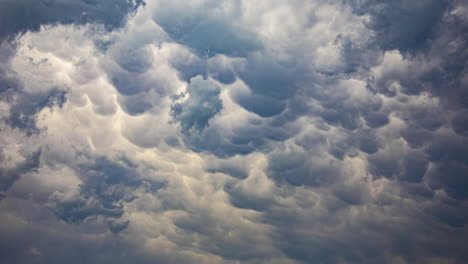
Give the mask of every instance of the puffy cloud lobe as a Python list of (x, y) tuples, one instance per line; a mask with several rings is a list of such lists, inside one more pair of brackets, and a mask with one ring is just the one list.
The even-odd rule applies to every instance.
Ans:
[(154, 15), (155, 21), (176, 41), (191, 48), (200, 56), (213, 56), (218, 54), (222, 54), (233, 57), (245, 56), (249, 52), (257, 49), (261, 46), (255, 34), (246, 26), (239, 23), (233, 23), (239, 15), (240, 3), (237, 1), (223, 2), (209, 1), (197, 3), (188, 3), (190, 9), (180, 8), (177, 3), (169, 1), (163, 1), (158, 7)]
[(117, 54), (116, 60), (122, 68), (130, 72), (139, 73), (145, 73), (152, 64), (152, 60), (153, 58), (151, 50), (147, 48), (143, 47), (138, 49), (130, 49), (121, 53)]
[[(38, 169), (40, 165), (40, 157), (41, 151), (36, 151), (25, 158), (25, 160), (21, 162), (12, 168), (0, 168), (0, 191), (2, 195), (24, 174), (30, 171)], [(5, 159), (4, 154), (5, 153), (1, 153), (2, 160)]]
[(192, 130), (203, 130), (208, 124), (209, 120), (215, 116), (222, 108), (222, 100), (219, 98), (220, 90), (215, 84), (208, 80), (204, 80), (202, 76), (196, 76), (191, 79), (189, 84), (186, 89), (185, 93), (174, 97), (177, 99), (187, 95), (189, 98), (182, 102), (176, 102), (171, 107), (171, 113), (176, 121), (180, 122), (183, 131), (188, 132)]
[[(423, 153), (416, 151), (404, 151), (404, 146), (395, 144), (388, 147), (369, 157), (370, 172), (377, 176), (399, 179), (403, 181), (418, 182), (424, 177), (429, 164), (427, 157)], [(396, 158), (401, 157), (403, 158)]]
[(397, 49), (403, 52), (413, 52), (425, 47), (428, 40), (432, 38), (437, 24), (444, 13), (450, 5), (450, 1), (425, 1), (417, 2), (403, 0), (397, 1), (389, 1), (372, 0), (368, 1), (352, 1), (356, 12), (360, 14), (370, 14), (370, 18), (369, 27), (376, 32), (375, 43), (385, 50), (392, 50)]

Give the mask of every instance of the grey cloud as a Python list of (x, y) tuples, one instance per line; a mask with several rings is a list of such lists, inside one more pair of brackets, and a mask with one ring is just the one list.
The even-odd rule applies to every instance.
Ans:
[[(277, 205), (267, 212), (265, 216), (268, 220), (279, 227), (287, 225), (287, 228), (282, 228), (275, 234), (277, 243), (286, 255), (305, 263), (315, 262), (324, 263), (336, 263), (342, 261), (346, 263), (353, 263), (357, 262), (370, 263), (377, 261), (388, 263), (393, 263), (399, 259), (406, 261), (420, 261), (425, 262), (438, 259), (444, 259), (458, 263), (457, 258), (463, 259), (460, 249), (464, 245), (462, 235), (457, 235), (456, 232), (465, 232), (459, 229), (444, 229), (445, 223), (438, 223), (436, 219), (429, 216), (438, 209), (428, 212), (413, 212), (417, 203), (389, 204), (384, 206), (388, 212), (378, 209), (381, 205), (370, 205), (373, 209), (368, 211), (369, 197), (364, 196), (362, 208), (355, 202), (351, 208), (331, 196), (323, 189), (312, 199), (296, 193), (297, 204)], [(414, 234), (424, 231), (437, 230), (429, 236), (418, 236)], [(384, 202), (383, 197), (374, 197), (376, 203)], [(364, 190), (358, 190), (365, 193), (365, 181), (360, 182)], [(394, 219), (387, 214), (395, 214), (401, 216)], [(384, 247), (385, 251), (375, 249)], [(454, 205), (450, 210), (456, 210)], [(409, 213), (411, 217), (404, 217)], [(402, 222), (407, 223), (404, 228)], [(354, 243), (347, 243), (350, 239)], [(445, 235), (451, 232), (451, 236)], [(432, 240), (435, 236), (438, 240)], [(362, 212), (356, 214), (351, 212)], [(412, 228), (408, 229), (409, 224)]]
[(153, 56), (151, 50), (147, 47), (143, 47), (136, 49), (128, 49), (121, 53), (117, 54), (116, 60), (122, 68), (130, 72), (138, 73), (142, 73), (146, 72), (153, 62)]
[(442, 189), (446, 191), (450, 196), (456, 199), (464, 200), (468, 199), (468, 194), (467, 189), (468, 185), (468, 181), (466, 176), (468, 171), (468, 164), (454, 161), (446, 161), (437, 164), (430, 169), (427, 176), (428, 180), (428, 184), (434, 189)]
[[(368, 154), (373, 154), (377, 152), (382, 146), (378, 139), (373, 131), (369, 130), (362, 129), (362, 130), (346, 133), (347, 137), (338, 139), (329, 138), (328, 141), (329, 141), (328, 152), (336, 158), (342, 160), (346, 157), (350, 157), (354, 155), (357, 150), (361, 151)], [(313, 145), (309, 145), (302, 143), (308, 147), (313, 147)]]
[(297, 65), (293, 63), (284, 63), (284, 64), (274, 60), (272, 55), (268, 54), (254, 53), (248, 58), (247, 63), (244, 67), (238, 70), (238, 74), (243, 81), (249, 86), (254, 93), (270, 97), (281, 100), (282, 99), (286, 99), (292, 96), (298, 88), (296, 82), (299, 80), (295, 79), (301, 76), (301, 71), (298, 72)]
[(287, 183), (296, 186), (306, 185), (307, 186), (326, 186), (336, 181), (342, 174), (339, 160), (330, 159), (326, 157), (327, 154), (316, 145), (314, 150), (306, 151), (297, 149), (292, 151), (279, 151), (270, 155), (269, 158), (268, 175), (280, 183)]
[[(7, 121), (8, 125), (24, 130), (30, 135), (34, 133), (38, 133), (38, 129), (36, 125), (36, 119), (35, 115), (43, 109), (43, 108), (56, 106), (60, 107), (66, 101), (65, 92), (57, 89), (57, 90), (54, 89), (47, 93), (37, 93), (35, 94), (21, 93), (14, 94), (14, 90), (7, 91), (4, 95), (13, 97), (13, 101), (9, 118)], [(13, 95), (7, 95), (10, 91)]]
[(211, 165), (207, 168), (207, 172), (214, 173), (218, 173), (216, 172), (223, 173), (241, 179), (246, 179), (248, 176), (248, 170), (241, 165), (240, 164), (232, 163), (227, 161), (225, 162), (222, 161), (217, 164), (213, 164)]
[(132, 115), (136, 115), (144, 113), (153, 107), (153, 105), (146, 93), (142, 92), (137, 94), (124, 96), (126, 95), (119, 95), (118, 97), (118, 101), (123, 110), (128, 113)]
[(134, 12), (144, 2), (140, 0), (134, 1), (121, 0), (117, 1), (95, 0), (82, 0), (78, 1), (58, 0), (43, 0), (39, 1), (21, 0), (8, 0), (0, 2), (0, 15), (1, 19), (0, 24), (0, 40), (7, 38), (12, 38), (18, 33), (23, 33), (29, 30), (34, 31), (38, 30), (41, 25), (54, 24), (74, 24), (97, 23), (103, 24), (109, 28), (122, 26), (125, 18), (130, 12)]
[(421, 128), (411, 126), (401, 132), (401, 135), (409, 145), (413, 148), (417, 148), (422, 147), (425, 143), (430, 141), (433, 136), (433, 134), (429, 131), (425, 130)]
[(128, 228), (129, 223), (128, 219), (127, 221), (120, 221), (120, 222), (113, 220), (109, 220), (108, 225), (109, 223), (109, 228), (112, 232), (116, 234)]
[(253, 117), (248, 123), (240, 125), (232, 130), (227, 136), (224, 129), (218, 125), (212, 125), (207, 127), (199, 134), (192, 133), (186, 140), (188, 146), (193, 150), (201, 152), (205, 151), (216, 155), (216, 156), (228, 158), (237, 155), (245, 155), (254, 152), (268, 153), (272, 150), (276, 143), (283, 141), (298, 133), (299, 129), (294, 123), (276, 124), (271, 120), (262, 121)]
[(236, 79), (235, 67), (239, 67), (236, 62), (242, 63), (242, 60), (237, 60), (233, 62), (229, 57), (221, 56), (216, 56), (211, 58), (207, 61), (210, 74), (213, 78), (225, 84), (232, 84)]
[(408, 51), (413, 52), (425, 47), (430, 39), (434, 37), (434, 33), (436, 26), (443, 14), (450, 5), (450, 1), (436, 1), (428, 0), (416, 2), (403, 0), (395, 1), (391, 1), (369, 0), (370, 1), (350, 1), (353, 3), (355, 10), (358, 14), (371, 14), (371, 19), (368, 26), (376, 32), (375, 42), (383, 49), (388, 50), (398, 49), (404, 52)]
[(190, 81), (190, 79), (196, 76), (201, 75), (206, 78), (207, 76), (207, 62), (202, 58), (192, 53), (186, 49), (182, 49), (176, 53), (176, 56), (170, 56), (169, 62), (172, 66), (178, 70), (178, 73), (181, 79), (188, 82)]
[[(33, 171), (39, 168), (40, 164), (41, 151), (39, 150), (33, 153), (32, 153), (25, 157), (24, 161), (21, 162), (12, 168), (0, 168), (0, 199), (4, 194), (23, 174), (28, 172)], [(4, 158), (3, 152), (0, 152), (1, 156), (0, 157), (0, 162), (2, 162)]]
[(171, 109), (171, 113), (175, 120), (181, 123), (183, 132), (189, 132), (192, 130), (203, 130), (208, 124), (209, 120), (215, 116), (222, 108), (222, 100), (219, 98), (220, 90), (216, 85), (209, 80), (204, 80), (202, 76), (196, 76), (190, 80), (190, 82), (186, 89), (185, 93), (177, 96), (176, 99), (189, 95), (188, 99), (182, 102), (177, 102), (172, 105)]
[(242, 94), (235, 97), (236, 101), (247, 110), (255, 113), (262, 117), (270, 117), (275, 116), (279, 114), (284, 111), (286, 107), (286, 103), (281, 100), (277, 100), (273, 98), (254, 94), (248, 94), (242, 95)]
[[(161, 255), (153, 257), (149, 257), (131, 243), (119, 235), (106, 233), (102, 228), (106, 228), (105, 226), (75, 225), (71, 226), (62, 221), (58, 221), (53, 215), (46, 213), (49, 211), (35, 203), (36, 207), (23, 203), (16, 204), (16, 206), (22, 205), (23, 211), (35, 212), (30, 216), (31, 222), (29, 225), (21, 227), (17, 226), (12, 229), (12, 221), (4, 214), (0, 215), (3, 225), (0, 230), (2, 234), (0, 255), (3, 261), (21, 263), (53, 263), (57, 262), (80, 263), (84, 262), (115, 263), (127, 263), (130, 261), (137, 261), (140, 263), (150, 263), (155, 260), (167, 263), (171, 261), (168, 256)], [(13, 210), (8, 212), (17, 217), (22, 217), (20, 210)], [(190, 263), (189, 257), (181, 257), (176, 259), (183, 262)], [(19, 201), (9, 201), (10, 207), (15, 205), (14, 203)]]
[[(35, 115), (45, 107), (60, 106), (66, 101), (65, 94), (62, 87), (53, 87), (47, 91), (27, 92), (18, 78), (17, 74), (10, 68), (11, 58), (15, 55), (14, 46), (4, 43), (0, 43), (0, 60), (2, 64), (0, 67), (0, 101), (10, 104), (9, 116), (5, 122), (12, 127), (19, 128), (25, 131), (29, 134), (38, 133), (35, 120)], [(36, 67), (40, 67), (40, 65), (36, 65)]]
[(462, 111), (458, 112), (452, 120), (452, 126), (455, 132), (464, 136), (467, 136), (468, 128), (468, 114), (466, 110), (464, 111)]
[(468, 155), (468, 151), (466, 147), (468, 144), (468, 140), (463, 137), (459, 137), (452, 135), (444, 135), (442, 134), (437, 137), (426, 147), (426, 151), (429, 156), (430, 160), (435, 162), (448, 160), (449, 161), (466, 162)]
[[(242, 141), (238, 141), (234, 138), (235, 139), (224, 138), (215, 128), (207, 127), (200, 135), (196, 135), (192, 134), (188, 141), (189, 145), (193, 149), (200, 152), (207, 151), (221, 157), (229, 157), (238, 154), (247, 154), (252, 152), (256, 149), (248, 143), (252, 143), (252, 139), (257, 137), (250, 136), (245, 138), (241, 138)], [(264, 140), (259, 138), (256, 143), (258, 144), (262, 144)]]
[(429, 164), (427, 157), (423, 152), (417, 151), (411, 151), (407, 152), (396, 146), (392, 146), (387, 149), (384, 149), (377, 153), (369, 157), (368, 162), (369, 160), (370, 166), (369, 171), (377, 177), (381, 176), (411, 182), (419, 182), (424, 177)]
[(112, 84), (114, 85), (120, 94), (127, 96), (135, 95), (144, 91), (152, 84), (146, 83), (144, 79), (139, 82), (135, 82), (132, 80), (138, 80), (139, 78), (138, 74), (130, 72), (124, 71), (117, 71), (111, 78)]
[(134, 194), (139, 187), (147, 185), (152, 186), (152, 190), (156, 191), (165, 184), (161, 183), (143, 181), (140, 176), (138, 169), (124, 158), (118, 162), (111, 161), (104, 158), (97, 158), (90, 164), (81, 165), (78, 172), (83, 182), (79, 187), (77, 195), (71, 197), (67, 197), (59, 194), (51, 196), (53, 206), (51, 208), (59, 218), (69, 223), (78, 223), (101, 216), (107, 218), (109, 228), (112, 232), (117, 233), (127, 228), (129, 221), (121, 218), (124, 213), (124, 204), (130, 202), (137, 197)]
[(228, 185), (225, 187), (225, 191), (229, 194), (232, 205), (243, 209), (247, 209), (259, 211), (264, 211), (275, 202), (271, 200), (271, 197), (266, 197), (258, 196), (254, 193), (245, 192), (241, 187)]
[(157, 11), (154, 16), (155, 21), (176, 41), (193, 49), (195, 53), (201, 56), (213, 56), (217, 54), (224, 54), (233, 57), (245, 56), (248, 52), (260, 48), (260, 44), (254, 32), (251, 32), (248, 27), (233, 23), (238, 15), (239, 3), (236, 1), (232, 1), (234, 8), (227, 11), (223, 10), (224, 2), (206, 1), (208, 2), (198, 4), (190, 3), (190, 5), (195, 5), (188, 9), (181, 8), (176, 4), (170, 2), (164, 4)]
[[(108, 87), (97, 85), (86, 91), (74, 82), (66, 89), (35, 93), (23, 91), (18, 78), (9, 74), (10, 57), (15, 58), (15, 46), (0, 51), (0, 81), (2, 129), (0, 143), (8, 143), (5, 152), (13, 153), (29, 144), (44, 147), (39, 159), (33, 156), (9, 169), (3, 169), (5, 193), (0, 206), (1, 228), (0, 255), (11, 262), (28, 263), (83, 262), (102, 263), (314, 263), (462, 263), (466, 260), (468, 147), (466, 135), (466, 40), (468, 10), (462, 1), (317, 1), (261, 1), (149, 1), (121, 31), (99, 33), (109, 43), (100, 48), (91, 30), (79, 37), (94, 39), (95, 67), (84, 73), (73, 71), (73, 80), (101, 79)], [(123, 25), (124, 16), (139, 3), (98, 1), (73, 3), (74, 9), (57, 16), (56, 11), (72, 4), (62, 0), (49, 3), (50, 18), (8, 28), (2, 36), (26, 30), (39, 30), (33, 34), (47, 33), (51, 28), (38, 29), (39, 24), (61, 24), (105, 23), (110, 28)], [(107, 91), (118, 105), (114, 111), (103, 111), (96, 102), (107, 97), (93, 91)], [(17, 189), (7, 190), (20, 174), (26, 175)], [(25, 10), (26, 1), (2, 4)], [(33, 120), (41, 129), (28, 135), (26, 127), (33, 127)], [(39, 1), (29, 6), (42, 17)], [(92, 105), (81, 103), (75, 96), (89, 97)], [(60, 61), (67, 67), (72, 59), (61, 56)], [(60, 186), (67, 179), (80, 186)], [(83, 11), (87, 12), (88, 20), (80, 18)], [(38, 188), (26, 187), (40, 181)], [(42, 198), (37, 200), (34, 192), (40, 192)], [(59, 231), (49, 235), (51, 228)]]
[[(346, 74), (353, 74), (358, 73), (363, 70), (366, 71), (371, 67), (379, 63), (382, 58), (382, 54), (381, 50), (373, 46), (366, 42), (362, 43), (358, 43), (354, 41), (348, 37), (344, 37), (340, 35), (335, 40), (335, 45), (340, 46), (340, 54), (343, 60), (343, 64), (341, 71)], [(331, 71), (327, 72), (322, 72), (331, 75), (337, 74), (338, 72)]]
[(468, 216), (466, 213), (465, 207), (461, 204), (449, 199), (441, 199), (436, 202), (429, 207), (424, 210), (428, 213), (433, 216), (442, 223), (443, 223), (455, 228), (463, 228), (468, 222)]
[(364, 116), (366, 123), (367, 126), (374, 128), (386, 125), (389, 121), (388, 116), (383, 113), (377, 112), (371, 112)]

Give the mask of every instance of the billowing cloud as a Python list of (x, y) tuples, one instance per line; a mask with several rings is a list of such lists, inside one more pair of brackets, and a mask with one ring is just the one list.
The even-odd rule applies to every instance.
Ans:
[(468, 119), (468, 73), (466, 64), (468, 53), (468, 5), (463, 1), (404, 0), (324, 1), (134, 1), (0, 0), (0, 227), (0, 263), (282, 263), (464, 263), (468, 256), (466, 251), (468, 232)]
[(217, 86), (208, 80), (203, 80), (203, 76), (196, 76), (191, 79), (185, 93), (176, 96), (175, 99), (184, 99), (180, 97), (189, 96), (185, 101), (174, 103), (171, 107), (171, 112), (175, 120), (179, 121), (183, 130), (187, 132), (191, 130), (203, 130), (208, 124), (209, 120), (215, 116), (222, 108), (222, 102), (219, 98), (220, 90)]

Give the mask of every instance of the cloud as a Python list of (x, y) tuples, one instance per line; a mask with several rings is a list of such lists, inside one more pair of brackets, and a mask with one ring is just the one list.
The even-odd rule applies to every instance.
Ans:
[(182, 94), (175, 97), (177, 99), (187, 95), (188, 99), (181, 102), (175, 102), (171, 107), (171, 114), (173, 115), (174, 119), (180, 122), (183, 131), (188, 132), (191, 130), (203, 130), (208, 124), (209, 120), (215, 116), (222, 108), (222, 102), (219, 98), (220, 90), (215, 84), (208, 80), (204, 80), (202, 76), (196, 76), (191, 79), (189, 84), (186, 89), (185, 94)]
[[(0, 176), (1, 180), (0, 185), (0, 190), (2, 194), (10, 188), (23, 174), (37, 169), (40, 165), (40, 157), (41, 151), (36, 151), (38, 152), (33, 153), (26, 157), (24, 161), (21, 162), (12, 168), (0, 168)], [(2, 159), (5, 159), (3, 152)]]
[(450, 1), (427, 1), (417, 2), (403, 0), (397, 1), (353, 1), (355, 10), (359, 14), (371, 15), (368, 25), (376, 34), (374, 42), (385, 50), (392, 50), (396, 49), (405, 52), (413, 52), (425, 47), (427, 43), (434, 35), (437, 25), (444, 13), (450, 7)]
[(191, 48), (200, 56), (213, 56), (219, 54), (223, 54), (232, 57), (244, 56), (253, 50), (259, 49), (261, 45), (254, 32), (241, 23), (232, 23), (240, 16), (240, 2), (236, 1), (227, 2), (203, 1), (199, 3), (193, 2), (187, 3), (191, 8), (180, 8), (179, 3), (174, 3), (170, 1), (165, 1), (160, 3), (156, 9), (154, 15), (155, 20), (175, 41)]
[[(82, 182), (79, 187), (79, 194), (75, 197), (67, 197), (53, 196), (52, 199), (57, 201), (55, 208), (56, 214), (62, 219), (67, 222), (80, 222), (90, 217), (101, 215), (113, 218), (120, 218), (124, 212), (123, 209), (123, 203), (128, 202), (134, 199), (132, 192), (142, 184), (139, 180), (137, 174), (131, 169), (119, 164), (113, 163), (105, 159), (96, 159), (93, 164), (80, 169), (79, 174), (82, 178)], [(111, 222), (111, 228), (113, 231), (124, 227), (120, 227), (115, 222)]]
[(118, 2), (102, 0), (70, 1), (66, 0), (49, 0), (33, 1), (25, 0), (15, 1), (7, 0), (0, 3), (2, 21), (0, 29), (0, 40), (11, 39), (18, 33), (24, 33), (29, 30), (36, 31), (43, 25), (48, 24), (76, 24), (97, 23), (102, 24), (111, 29), (117, 27), (122, 26), (128, 13), (136, 11), (138, 7), (145, 3), (139, 0), (133, 1), (119, 0)]
[(308, 1), (145, 1), (33, 1), (1, 2), (0, 7), (0, 40), (0, 53), (0, 222), (0, 258), (16, 263), (157, 263), (462, 263), (466, 260), (468, 147), (466, 121), (467, 5), (462, 1)]

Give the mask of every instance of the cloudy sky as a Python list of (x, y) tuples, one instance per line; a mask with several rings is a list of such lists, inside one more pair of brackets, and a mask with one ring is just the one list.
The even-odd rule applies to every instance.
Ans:
[(295, 264), (397, 263), (462, 264), (468, 259), (468, 43), (468, 2), (461, 0), (144, 0), (0, 0), (0, 264), (118, 263)]

